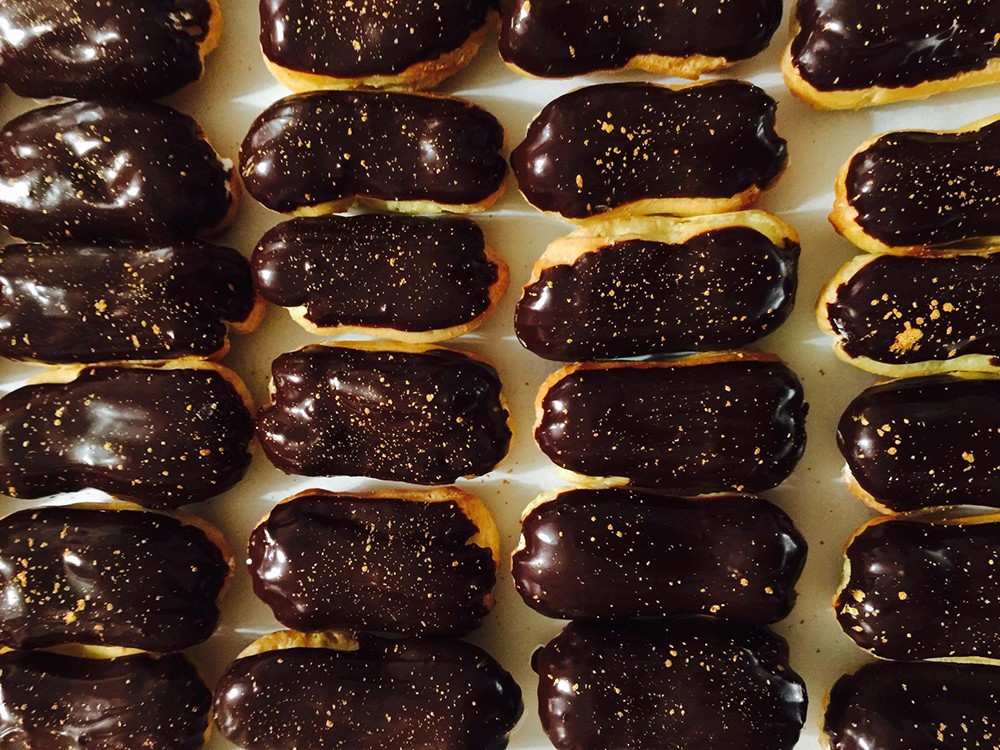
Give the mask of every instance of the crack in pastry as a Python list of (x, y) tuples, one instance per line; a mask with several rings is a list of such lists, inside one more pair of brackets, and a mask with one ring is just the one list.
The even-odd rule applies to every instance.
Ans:
[(79, 99), (110, 97), (153, 99), (173, 93), (203, 77), (205, 57), (218, 45), (223, 16), (216, 0), (49, 0), (6, 0), (0, 10), (0, 80), (21, 96), (38, 99), (64, 97)]
[(59, 240), (98, 241), (165, 240), (215, 234), (230, 224), (236, 213), (235, 172), (217, 155), (192, 117), (157, 103), (104, 99), (52, 105), (27, 112), (4, 125), (0, 134), (0, 221), (15, 237), (32, 241)]

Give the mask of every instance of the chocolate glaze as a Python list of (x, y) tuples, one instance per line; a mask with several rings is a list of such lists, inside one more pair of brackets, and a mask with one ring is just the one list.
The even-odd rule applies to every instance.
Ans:
[(807, 544), (784, 512), (764, 500), (733, 495), (690, 500), (634, 491), (633, 490), (569, 490), (533, 509), (522, 522), (522, 546), (513, 555), (513, 577), (518, 590), (527, 605), (547, 616), (562, 619), (660, 618), (680, 614), (711, 614), (752, 623), (773, 623), (787, 616), (795, 603), (795, 585), (805, 561)]
[(536, 282), (527, 286), (515, 312), (515, 330), (521, 343), (532, 352), (549, 359), (575, 361), (733, 348), (749, 344), (780, 326), (792, 311), (797, 283), (798, 243), (788, 241), (779, 248), (761, 234), (745, 226), (707, 231), (680, 245), (637, 239), (610, 242), (597, 250), (584, 254), (572, 264), (546, 267)]
[[(1000, 172), (997, 168), (997, 155), (1000, 151), (1000, 119), (975, 130), (958, 133), (902, 132), (884, 135), (853, 157), (848, 168), (845, 189), (849, 205), (857, 211), (856, 223), (870, 236), (890, 246), (931, 245), (953, 243), (1000, 235)], [(1000, 6), (997, 6), (996, 34), (1000, 34)]]
[(253, 421), (244, 402), (232, 384), (217, 371), (206, 369), (154, 369), (109, 366), (84, 368), (72, 382), (28, 385), (0, 398), (0, 483), (12, 497), (33, 498), (90, 487), (147, 505), (174, 507), (207, 499), (227, 490), (241, 479), (250, 463), (249, 444), (253, 436)]
[(236, 250), (193, 241), (182, 241), (169, 244), (140, 244), (98, 245), (72, 243), (57, 244), (12, 245), (0, 250), (0, 354), (15, 359), (32, 359), (52, 363), (87, 363), (122, 360), (151, 360), (214, 355), (226, 347), (228, 322), (245, 322), (254, 308), (254, 295), (248, 263)]
[(686, 494), (737, 491), (755, 492), (775, 487), (791, 473), (805, 449), (805, 408), (801, 383), (782, 363), (769, 361), (732, 361), (689, 366), (666, 367), (627, 363), (580, 369), (564, 377), (549, 388), (542, 399), (542, 417), (534, 435), (543, 452), (561, 467), (580, 474), (596, 477), (626, 477), (632, 485), (667, 489)]
[(211, 693), (191, 664), (179, 654), (156, 657), (144, 653), (107, 660), (83, 658), (44, 652), (15, 651), (0, 654), (0, 735), (5, 747), (34, 748), (38, 750), (70, 750), (78, 748), (97, 750), (201, 750), (208, 727)]
[(526, 138), (511, 154), (511, 163), (522, 193), (533, 206), (571, 218), (586, 218), (647, 198), (695, 199), (731, 197), (753, 188), (766, 188), (778, 177), (787, 160), (786, 142), (774, 133), (776, 103), (764, 91), (747, 82), (724, 80), (676, 90), (647, 83), (619, 83), (590, 86), (565, 94), (547, 105), (529, 126)]
[(0, 642), (11, 648), (34, 648), (69, 643), (95, 644), (167, 652), (176, 651), (206, 640), (214, 631), (220, 614), (217, 604), (229, 574), (229, 565), (219, 547), (200, 529), (159, 513), (91, 508), (50, 507), (20, 511), (0, 520)]
[(850, 566), (850, 577), (834, 604), (841, 628), (861, 647), (882, 658), (908, 661), (935, 658), (1000, 657), (1000, 603), (996, 596), (998, 578), (996, 560), (1000, 558), (1000, 522), (943, 525), (901, 520), (893, 520), (865, 527), (850, 543), (845, 554)]
[(837, 435), (838, 445), (853, 476), (861, 487), (894, 513), (937, 507), (960, 505), (1000, 506), (1000, 380), (940, 375), (895, 381), (869, 388), (852, 401), (840, 419)]
[(282, 471), (313, 476), (362, 476), (421, 484), (445, 484), (464, 476), (487, 474), (506, 455), (511, 438), (507, 411), (500, 402), (501, 381), (494, 368), (453, 350), (433, 349), (420, 353), (376, 351), (314, 345), (278, 357), (273, 364), (274, 404), (260, 410), (256, 432), (267, 457)]
[(624, 2), (613, 0), (503, 0), (500, 52), (504, 60), (533, 75), (547, 77), (567, 77), (601, 70), (623, 68), (634, 56), (647, 55), (686, 58), (697, 55), (722, 58), (732, 61), (753, 57), (765, 48), (780, 23), (782, 8), (781, 0), (701, 0), (695, 3), (673, 0), (652, 4), (639, 0)]
[(928, 81), (948, 79), (964, 73), (983, 69), (998, 53), (997, 34), (1000, 30), (1000, 6), (991, 1), (941, 0), (896, 0), (886, 3), (875, 0), (798, 0), (795, 15), (799, 29), (791, 41), (792, 61), (802, 78), (815, 88), (824, 91), (840, 91), (878, 86), (887, 88), (910, 87)]
[(307, 73), (344, 78), (397, 74), (419, 63), (433, 60), (462, 46), (474, 32), (486, 25), (495, 7), (495, 0), (439, 0), (431, 4), (423, 0), (378, 0), (360, 3), (329, 2), (317, 3), (310, 0), (260, 0), (261, 31), (260, 40), (265, 56), (282, 67)]
[(405, 748), (409, 750), (501, 750), (507, 746), (507, 736), (522, 713), (521, 691), (511, 676), (484, 651), (463, 641), (438, 639), (389, 640), (363, 634), (358, 651), (300, 648), (266, 652), (234, 661), (218, 683), (214, 705), (217, 724), (226, 738), (247, 750), (286, 750), (290, 748), (350, 748), (354, 750)]
[(446, 207), (484, 202), (500, 190), (506, 175), (506, 164), (501, 153), (504, 137), (502, 126), (490, 113), (465, 101), (451, 98), (391, 92), (361, 91), (326, 91), (290, 96), (272, 105), (254, 122), (242, 146), (241, 160), (243, 180), (250, 194), (270, 209), (286, 212), (353, 198), (370, 198), (391, 201), (429, 201)]
[(1000, 303), (995, 292), (1000, 286), (1000, 252), (986, 256), (924, 257), (885, 255), (876, 257), (837, 287), (836, 301), (826, 305), (826, 311), (843, 351), (851, 357), (867, 357), (879, 362), (896, 365), (947, 360), (966, 355), (977, 354), (1000, 357)]
[(81, 241), (186, 238), (205, 233), (221, 225), (231, 208), (230, 173), (190, 117), (160, 104), (109, 100), (69, 102), (33, 110), (7, 123), (0, 134), (0, 220), (14, 236), (29, 240), (77, 239)]
[(866, 665), (854, 674), (842, 677), (832, 689), (824, 727), (832, 750), (994, 750), (1000, 731), (996, 708), (1000, 701), (1000, 668), (980, 665), (958, 665), (938, 663), (902, 663), (880, 662)]
[(454, 501), (425, 502), (411, 496), (395, 498), (326, 493), (318, 490), (276, 506), (265, 520), (254, 529), (250, 537), (248, 565), (256, 594), (270, 606), (279, 622), (288, 627), (305, 632), (344, 627), (355, 630), (418, 634), (462, 635), (478, 627), (489, 609), (487, 602), (497, 578), (492, 550), (467, 543), (479, 530)]
[(6, 0), (0, 10), (0, 80), (22, 96), (36, 98), (59, 96), (81, 99), (106, 96), (137, 98), (156, 98), (176, 91), (201, 77), (203, 66), (199, 48), (207, 36), (212, 10), (209, 0), (139, 0), (135, 2), (108, 2), (100, 0)]
[(789, 750), (795, 745), (806, 715), (807, 700), (805, 684), (788, 664), (788, 646), (783, 639), (764, 628), (700, 616), (675, 618), (659, 625), (624, 622), (598, 624), (574, 622), (534, 655), (533, 666), (539, 677), (538, 702), (543, 727), (557, 750), (620, 750), (624, 748), (674, 750), (685, 748), (739, 748), (743, 750)]
[(305, 319), (318, 327), (359, 326), (386, 328), (410, 332), (425, 332), (469, 324), (491, 307), (490, 289), (498, 280), (498, 268), (487, 258), (484, 236), (477, 225), (466, 219), (440, 220), (394, 215), (372, 214), (299, 219), (280, 224), (265, 235), (253, 255), (253, 272), (256, 287), (267, 300), (284, 307), (305, 307)]

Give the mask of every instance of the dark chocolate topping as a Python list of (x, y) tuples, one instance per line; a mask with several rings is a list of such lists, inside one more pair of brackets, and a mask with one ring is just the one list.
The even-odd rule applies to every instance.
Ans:
[(939, 375), (895, 381), (869, 388), (852, 401), (840, 419), (837, 435), (838, 444), (850, 470), (860, 487), (893, 512), (904, 512), (944, 506), (977, 505), (1000, 507), (1000, 380)]
[(0, 643), (13, 648), (43, 647), (68, 643), (97, 644), (166, 652), (176, 651), (206, 640), (214, 631), (220, 614), (216, 603), (229, 575), (229, 565), (219, 547), (200, 529), (159, 513), (89, 508), (53, 507), (20, 511), (0, 520)]
[(625, 477), (635, 486), (656, 487), (687, 494), (733, 491), (754, 492), (772, 488), (790, 476), (805, 447), (803, 388), (794, 374), (778, 361), (732, 361), (689, 366), (666, 367), (627, 363), (593, 369), (584, 368), (568, 374), (549, 388), (542, 402), (542, 419), (534, 434), (543, 452), (559, 466), (592, 477)]
[(521, 691), (510, 675), (483, 650), (458, 640), (418, 639), (389, 640), (362, 635), (358, 651), (305, 648), (270, 651), (234, 661), (216, 687), (215, 714), (218, 725), (226, 738), (247, 750), (276, 750), (325, 748), (435, 750), (501, 750), (507, 746), (507, 736), (522, 713)]
[(13, 245), (0, 250), (0, 354), (15, 359), (32, 359), (52, 363), (90, 363), (106, 361), (171, 359), (186, 356), (210, 356), (226, 348), (227, 322), (244, 322), (254, 309), (254, 295), (248, 262), (235, 250), (190, 240), (171, 244), (97, 245), (79, 244)]
[(977, 354), (1000, 357), (1000, 299), (995, 291), (1000, 287), (1000, 252), (986, 256), (931, 257), (879, 256), (861, 268), (837, 288), (836, 302), (827, 304), (827, 315), (845, 353), (852, 357), (864, 357), (894, 365), (946, 360), (965, 355)]
[(805, 684), (788, 665), (788, 647), (783, 639), (764, 628), (700, 616), (676, 618), (660, 625), (633, 623), (573, 623), (534, 655), (534, 669), (539, 675), (538, 700), (543, 729), (558, 750), (680, 750), (684, 748), (738, 748), (742, 750), (789, 750), (795, 745), (806, 715), (807, 700)]
[(999, 120), (976, 130), (954, 133), (900, 132), (884, 135), (853, 157), (848, 170), (845, 187), (848, 203), (859, 213), (855, 221), (868, 235), (890, 246), (930, 245), (954, 243), (1000, 235), (1000, 124)]
[(882, 658), (906, 661), (950, 657), (1000, 657), (1000, 601), (996, 595), (999, 576), (997, 563), (1000, 558), (1000, 522), (943, 525), (895, 519), (866, 527), (849, 545), (846, 554), (850, 567), (850, 577), (834, 605), (841, 628), (861, 647)]
[(546, 616), (563, 619), (626, 618), (659, 618), (680, 614), (713, 614), (745, 622), (768, 623), (787, 617), (795, 601), (795, 585), (805, 561), (807, 545), (786, 514), (765, 500), (732, 495), (690, 500), (628, 490), (568, 490), (531, 511), (521, 524), (524, 548), (514, 552), (513, 575), (517, 589), (527, 604)]
[(0, 654), (0, 735), (4, 747), (43, 750), (74, 750), (81, 747), (90, 750), (201, 750), (208, 727), (211, 693), (190, 663), (179, 654), (156, 657), (146, 654), (126, 656), (111, 660), (82, 658), (45, 652), (14, 651)]
[(824, 91), (838, 91), (874, 87), (911, 87), (927, 81), (948, 79), (967, 72), (981, 70), (1000, 53), (1000, 6), (992, 0), (895, 0), (887, 3), (875, 0), (797, 0), (796, 17), (800, 29), (791, 42), (792, 61), (802, 78), (815, 88)]
[(253, 422), (243, 399), (226, 377), (212, 369), (154, 369), (107, 366), (84, 368), (72, 382), (28, 385), (0, 398), (0, 483), (12, 497), (33, 498), (90, 487), (152, 506), (176, 506), (202, 501), (224, 492), (241, 479), (252, 460), (247, 448), (253, 436)]
[(270, 209), (283, 212), (359, 197), (393, 201), (425, 201), (451, 206), (484, 202), (500, 190), (506, 175), (506, 164), (501, 153), (504, 136), (502, 126), (490, 113), (468, 102), (451, 98), (393, 92), (357, 91), (322, 91), (288, 97), (272, 105), (252, 125), (241, 150), (242, 175), (249, 193)]
[(652, 3), (641, 0), (529, 0), (502, 0), (503, 22), (500, 40), (500, 53), (504, 60), (533, 75), (551, 77), (567, 77), (600, 70), (623, 68), (634, 56), (647, 55), (686, 58), (697, 55), (737, 60), (753, 57), (765, 48), (780, 23), (782, 12), (782, 0), (701, 0), (691, 3), (680, 0)]
[(393, 215), (366, 215), (298, 219), (278, 225), (263, 237), (253, 256), (254, 282), (263, 297), (277, 305), (306, 308), (305, 319), (319, 327), (356, 326), (387, 328), (410, 332), (432, 331), (468, 324), (490, 308), (490, 289), (498, 280), (498, 268), (486, 257), (484, 235), (477, 225), (466, 219), (439, 220)]
[(33, 110), (4, 125), (0, 137), (0, 221), (14, 236), (29, 240), (143, 240), (193, 237), (214, 229), (225, 220), (233, 202), (229, 184), (230, 173), (190, 117), (160, 104), (109, 100), (64, 103)]
[(101, 0), (6, 0), (0, 8), (0, 81), (8, 84), (17, 94), (34, 99), (61, 96), (80, 99), (109, 96), (145, 99), (165, 96), (200, 78), (203, 67), (199, 47), (207, 36), (212, 10), (209, 0), (131, 0), (124, 2)]
[(462, 635), (478, 627), (488, 611), (485, 601), (497, 580), (492, 550), (467, 543), (479, 530), (455, 502), (424, 502), (412, 497), (393, 498), (324, 493), (318, 490), (277, 506), (250, 536), (248, 565), (256, 594), (268, 604), (281, 624), (302, 632), (345, 628), (356, 630), (417, 634)]
[(344, 2), (340, 0), (260, 0), (261, 31), (260, 40), (265, 56), (282, 67), (302, 72), (344, 78), (397, 74), (416, 64), (433, 60), (462, 46), (473, 33), (484, 26), (495, 8), (495, 0), (368, 0), (364, 2)]
[(501, 382), (493, 367), (450, 349), (431, 349), (425, 352), (375, 351), (314, 345), (278, 357), (271, 367), (275, 389), (274, 404), (260, 410), (256, 433), (267, 456), (281, 471), (312, 476), (362, 476), (421, 484), (446, 484), (460, 477), (487, 474), (506, 455), (511, 438), (507, 411), (500, 402)]
[(637, 239), (611, 242), (595, 251), (584, 254), (571, 265), (555, 265), (544, 270), (537, 281), (527, 287), (515, 313), (515, 331), (524, 346), (540, 356), (563, 361), (605, 359), (654, 354), (726, 349), (747, 345), (782, 325), (792, 310), (796, 290), (799, 244), (789, 241), (779, 248), (758, 232), (743, 226), (707, 231), (680, 245)]
[(996, 708), (1000, 703), (1000, 668), (994, 666), (933, 663), (902, 663), (880, 662), (867, 665), (854, 674), (842, 677), (832, 689), (824, 727), (832, 750), (995, 750), (1000, 729)]
[(525, 140), (512, 152), (511, 163), (521, 191), (533, 206), (571, 218), (585, 218), (644, 199), (661, 198), (684, 199), (729, 198), (755, 187), (762, 189), (772, 184), (784, 167), (787, 157), (786, 142), (774, 133), (776, 102), (762, 90), (747, 82), (724, 80), (675, 90), (647, 83), (619, 83), (590, 86), (565, 94), (547, 105), (529, 127)]

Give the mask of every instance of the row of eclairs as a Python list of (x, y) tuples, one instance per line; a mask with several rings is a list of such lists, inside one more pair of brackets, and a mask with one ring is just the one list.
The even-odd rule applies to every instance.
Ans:
[[(754, 56), (768, 45), (782, 14), (777, 0), (702, 3), (725, 23), (658, 15), (644, 6), (596, 13), (591, 2), (388, 3), (382, 18), (404, 30), (390, 47), (360, 44), (366, 21), (351, 2), (335, 12), (261, 1), (261, 44), (268, 70), (292, 91), (252, 122), (235, 166), (219, 156), (194, 118), (153, 100), (198, 80), (221, 32), (218, 6), (195, 0), (179, 15), (153, 0), (146, 14), (116, 2), (106, 17), (84, 12), (46, 22), (126, 46), (131, 66), (102, 69), (102, 57), (53, 56), (61, 41), (44, 38), (40, 0), (17, 0), (0, 17), (0, 79), (23, 97), (73, 97), (20, 115), (0, 129), (0, 224), (20, 241), (0, 250), (0, 355), (45, 366), (38, 378), (0, 397), (0, 482), (10, 498), (32, 500), (85, 489), (107, 493), (109, 501), (25, 508), (0, 520), (0, 734), (29, 746), (72, 734), (79, 746), (200, 749), (215, 724), (226, 739), (248, 750), (397, 747), (418, 750), (503, 750), (523, 711), (521, 687), (487, 651), (463, 640), (491, 611), (501, 566), (500, 533), (487, 505), (454, 483), (493, 472), (510, 451), (513, 421), (497, 368), (483, 357), (441, 344), (476, 330), (496, 309), (511, 282), (508, 266), (469, 215), (489, 210), (504, 193), (510, 171), (530, 206), (578, 225), (539, 257), (515, 310), (514, 332), (528, 351), (563, 365), (540, 387), (532, 437), (571, 487), (541, 494), (526, 509), (511, 562), (514, 584), (528, 608), (570, 624), (532, 656), (542, 728), (558, 750), (695, 747), (790, 750), (799, 739), (809, 699), (785, 641), (768, 627), (791, 614), (808, 546), (787, 513), (761, 496), (790, 477), (805, 449), (807, 404), (798, 376), (776, 356), (751, 348), (786, 322), (795, 303), (800, 244), (794, 227), (755, 206), (787, 167), (774, 99), (755, 85), (732, 78), (680, 86), (616, 82), (578, 88), (544, 106), (507, 159), (503, 125), (484, 108), (459, 97), (419, 93), (467, 65), (497, 24), (502, 58), (515, 72), (554, 78), (630, 67), (693, 78)], [(846, 410), (837, 429), (849, 489), (882, 514), (852, 537), (834, 607), (844, 632), (882, 661), (841, 679), (830, 694), (823, 733), (834, 750), (930, 750), (969, 733), (992, 737), (1000, 640), (993, 583), (1000, 515), (974, 515), (971, 506), (1000, 507), (1000, 392), (994, 288), (1000, 125), (994, 119), (951, 132), (885, 134), (861, 145), (838, 175), (832, 225), (864, 252), (825, 287), (816, 312), (843, 360), (894, 379), (865, 391)], [(949, 2), (919, 21), (872, 3), (799, 1), (782, 68), (791, 91), (820, 109), (869, 106), (997, 80), (995, 56), (983, 51), (997, 12)], [(253, 590), (286, 629), (258, 638), (229, 665), (213, 691), (183, 651), (212, 637), (237, 566), (223, 533), (185, 508), (237, 488), (249, 468), (253, 442), (279, 471), (305, 477), (361, 477), (416, 486), (339, 494), (312, 488), (281, 501), (254, 526), (245, 549)], [(256, 331), (270, 306), (282, 307), (307, 331), (323, 339), (274, 360), (268, 404), (256, 404), (238, 374), (221, 364), (233, 336)], [(235, 221), (242, 192), (285, 219), (262, 237), (250, 257), (210, 241)], [(938, 66), (916, 53), (942, 23), (953, 30), (966, 53)], [(115, 707), (114, 729), (82, 707), (95, 692)], [(897, 50), (866, 50), (887, 25), (896, 27)], [(849, 29), (842, 45), (830, 45), (830, 28)], [(637, 45), (593, 45), (591, 34)]]

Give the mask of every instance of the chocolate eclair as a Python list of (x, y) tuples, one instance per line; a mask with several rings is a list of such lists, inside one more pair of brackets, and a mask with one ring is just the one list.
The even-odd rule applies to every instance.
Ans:
[(490, 655), (476, 646), (454, 639), (414, 638), (391, 640), (370, 635), (353, 636), (334, 632), (308, 634), (286, 631), (264, 636), (245, 650), (228, 668), (215, 689), (214, 713), (217, 725), (227, 739), (246, 750), (287, 750), (291, 747), (378, 750), (385, 748), (411, 748), (415, 750), (504, 750), (508, 736), (522, 712), (521, 690), (513, 679)]
[(881, 662), (866, 665), (853, 674), (842, 677), (832, 688), (825, 715), (824, 732), (829, 750), (988, 750), (996, 745), (1000, 730), (996, 707), (1000, 701), (1000, 668), (995, 666), (922, 663)]
[(233, 575), (233, 558), (221, 531), (196, 517), (152, 512), (130, 504), (87, 504), (22, 510), (0, 520), (0, 643), (10, 648), (33, 648), (69, 644), (88, 644), (166, 652), (178, 651), (208, 639), (217, 627), (220, 602)]
[(539, 675), (538, 698), (540, 718), (546, 734), (557, 750), (619, 750), (623, 748), (739, 748), (743, 750), (790, 750), (796, 743), (806, 716), (807, 698), (805, 683), (789, 666), (787, 642), (766, 628), (702, 616), (678, 617), (661, 624), (628, 622), (571, 624), (533, 656), (533, 670)]
[(857, 530), (847, 545), (843, 578), (834, 602), (837, 619), (846, 634), (860, 646), (880, 658), (907, 661), (935, 659), (951, 661), (1000, 662), (1000, 602), (996, 595), (998, 573), (995, 565), (1000, 556), (1000, 514), (962, 518), (943, 517), (927, 519), (875, 518)]
[(798, 0), (792, 18), (792, 37), (781, 62), (785, 80), (792, 93), (819, 109), (851, 109), (925, 97), (935, 94), (1000, 81), (1000, 57), (996, 38), (1000, 30), (1000, 9), (995, 2), (960, 0), (894, 0), (891, 4), (874, 0)]
[(493, 114), (467, 101), (448, 96), (376, 91), (321, 91), (291, 96), (276, 102), (255, 120), (243, 143), (240, 158), (243, 179), (249, 193), (267, 208), (284, 213), (309, 216), (340, 212), (359, 202), (403, 213), (470, 213), (487, 209), (503, 193), (507, 166), (502, 153), (504, 130)]
[(953, 131), (910, 131), (892, 132), (877, 136), (861, 145), (841, 168), (836, 185), (836, 200), (830, 219), (835, 228), (855, 245), (869, 252), (912, 251), (958, 245), (980, 249), (1000, 246), (1000, 171), (996, 167), (1000, 143), (1000, 116), (994, 116)]
[(10, 651), (0, 654), (0, 736), (7, 747), (34, 748), (99, 748), (103, 750), (201, 750), (210, 734), (211, 693), (193, 665), (179, 653), (160, 656), (142, 653), (111, 658), (89, 654), (85, 657), (39, 651)]
[(845, 265), (825, 287), (816, 309), (820, 328), (835, 337), (834, 350), (841, 359), (866, 371), (893, 376), (919, 375), (945, 371), (995, 371), (1000, 365), (1000, 304), (994, 291), (1000, 286), (1000, 252), (982, 253), (951, 252), (934, 255), (862, 255)]
[(386, 214), (298, 218), (275, 227), (262, 238), (253, 255), (254, 285), (268, 301), (287, 308), (294, 319), (309, 332), (330, 336), (352, 332), (414, 343), (431, 342), (454, 338), (477, 328), (492, 312), (506, 291), (509, 275), (507, 264), (487, 245), (481, 229), (468, 218), (436, 219)]
[(493, 589), (499, 564), (499, 533), (490, 511), (477, 497), (452, 487), (423, 490), (389, 490), (361, 493), (335, 493), (317, 489), (304, 491), (280, 503), (252, 530), (248, 547), (248, 566), (255, 591), (284, 626), (306, 632), (344, 628), (362, 631), (425, 635), (463, 635), (478, 627), (494, 604)]
[(850, 490), (875, 510), (887, 514), (963, 505), (1000, 507), (1000, 380), (996, 375), (959, 373), (910, 378), (879, 384), (864, 391), (848, 405), (837, 427), (837, 443), (846, 462), (844, 476)]
[(33, 110), (5, 124), (0, 134), (0, 223), (14, 236), (29, 241), (77, 240), (82, 242), (183, 239), (215, 233), (229, 224), (236, 212), (235, 173), (214, 150), (195, 121), (187, 115), (160, 104), (107, 99), (59, 104)]
[(444, 80), (468, 65), (497, 21), (496, 0), (438, 0), (430, 4), (422, 0), (370, 0), (366, 2), (317, 3), (306, 0), (260, 0), (261, 42), (266, 65), (279, 82), (296, 91), (366, 87), (416, 89), (434, 88)]
[(648, 83), (618, 83), (589, 86), (567, 93), (547, 105), (529, 126), (525, 140), (511, 153), (511, 163), (523, 196), (536, 208), (571, 219), (656, 214), (695, 215), (739, 210), (751, 206), (782, 172), (787, 160), (786, 142), (774, 132), (776, 102), (755, 85), (733, 79), (670, 88)]
[(756, 492), (775, 487), (790, 475), (805, 449), (805, 406), (801, 384), (793, 372), (771, 354), (738, 352), (695, 356), (673, 360), (568, 365), (550, 376), (542, 385), (536, 401), (535, 439), (544, 453), (555, 463), (560, 474), (577, 484), (588, 486), (632, 485), (694, 495), (718, 492)]
[(501, 396), (501, 381), (493, 366), (477, 357), (449, 349), (426, 346), (352, 342), (344, 345), (313, 345), (279, 356), (272, 365), (272, 404), (261, 409), (257, 422), (257, 437), (270, 461), (283, 472), (313, 476), (361, 476), (426, 485), (448, 484), (461, 477), (477, 476), (491, 472), (507, 453), (511, 439), (510, 416)]
[(67, 243), (11, 245), (0, 249), (0, 355), (55, 364), (166, 360), (187, 357), (219, 359), (229, 350), (229, 332), (246, 333), (255, 329), (265, 313), (264, 301), (255, 295), (248, 262), (236, 250), (193, 240), (171, 242), (99, 244)]
[(541, 494), (523, 513), (520, 543), (513, 555), (513, 577), (518, 591), (528, 606), (549, 617), (564, 619), (662, 618), (680, 614), (710, 614), (751, 623), (771, 623), (787, 617), (796, 599), (795, 585), (805, 563), (807, 544), (786, 513), (763, 499), (736, 495), (721, 495), (690, 499), (625, 489), (569, 490)]
[(675, 0), (653, 4), (640, 0), (601, 0), (502, 0), (501, 58), (516, 72), (539, 77), (567, 77), (599, 71), (634, 68), (664, 75), (698, 78), (701, 74), (720, 70), (763, 51), (780, 23), (783, 8), (780, 0), (705, 0), (693, 4)]
[(795, 230), (769, 214), (757, 211), (682, 219), (651, 217), (602, 221), (597, 219), (550, 245), (536, 263), (516, 309), (514, 325), (519, 340), (529, 350), (550, 360), (579, 361), (726, 349), (747, 345), (775, 330), (788, 318), (794, 304), (800, 246)]
[(132, 0), (128, 2), (101, 2), (97, 0), (6, 0), (0, 10), (0, 80), (21, 96), (32, 98), (64, 97), (78, 99), (105, 97), (149, 99), (168, 95), (199, 79), (203, 75), (205, 57), (216, 47), (221, 34), (222, 16), (217, 0)]
[(228, 490), (242, 478), (250, 463), (248, 447), (253, 437), (252, 401), (244, 385), (232, 371), (215, 364), (191, 359), (172, 361), (158, 367), (110, 365), (58, 369), (0, 398), (0, 484), (12, 498), (33, 498), (91, 488), (153, 507), (175, 507), (208, 499)]

